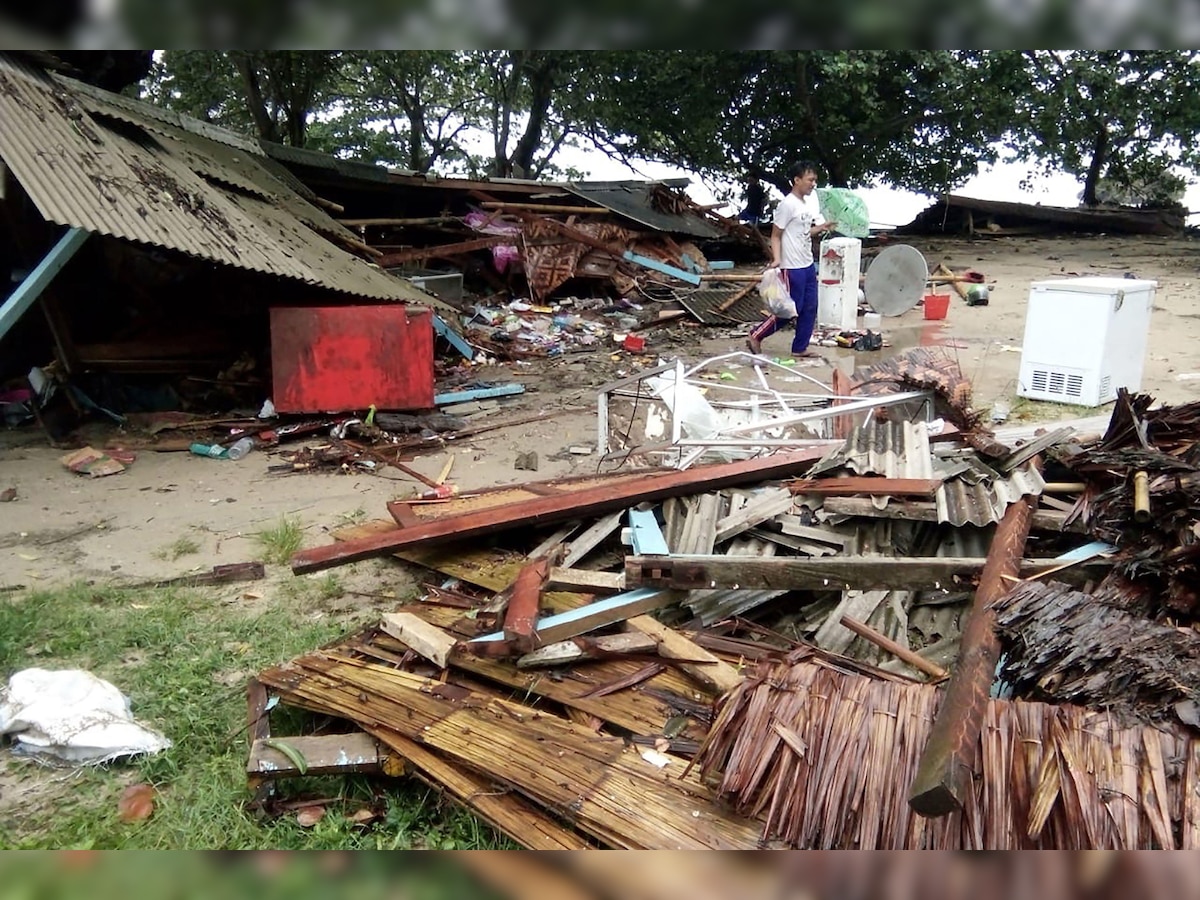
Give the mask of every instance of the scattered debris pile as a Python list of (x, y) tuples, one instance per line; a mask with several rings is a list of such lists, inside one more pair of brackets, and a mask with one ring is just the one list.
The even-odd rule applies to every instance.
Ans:
[[(525, 847), (1131, 848), (1200, 846), (1193, 783), (1200, 775), (1197, 640), (1164, 617), (1180, 612), (1151, 602), (1170, 568), (1161, 558), (1192, 546), (1197, 504), (1186, 488), (1196, 439), (1193, 408), (1151, 410), (1148, 398), (1123, 396), (1105, 436), (1080, 435), (1067, 425), (1014, 447), (985, 430), (949, 361), (919, 349), (855, 380), (873, 390), (927, 390), (924, 404), (823, 409), (828, 421), (843, 419), (845, 436), (744, 459), (680, 469), (626, 468), (589, 477), (514, 485), (433, 501), (392, 501), (391, 519), (340, 530), (335, 544), (301, 551), (292, 560), (298, 574), (388, 553), (450, 578), (360, 633), (260, 674), (251, 691), (252, 721), (262, 723), (250, 760), (251, 780), (265, 792), (274, 778), (299, 772), (265, 742), (267, 696), (337, 718), (343, 734), (288, 737), (290, 742), (368, 742), (366, 754), (436, 783)], [(1101, 499), (1132, 491), (1124, 470), (1152, 469), (1150, 496), (1163, 504), (1156, 543), (1130, 530), (1139, 503)], [(958, 424), (939, 433), (921, 412), (933, 406)]]

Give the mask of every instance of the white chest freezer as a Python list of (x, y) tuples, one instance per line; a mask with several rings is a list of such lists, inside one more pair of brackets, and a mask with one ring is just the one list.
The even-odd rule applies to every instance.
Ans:
[(858, 299), (861, 257), (861, 240), (856, 238), (836, 238), (823, 241), (819, 244), (818, 273), (818, 303), (817, 324), (835, 327), (845, 331), (855, 329), (857, 322)]
[(1115, 399), (1118, 387), (1140, 390), (1151, 316), (1157, 281), (1103, 277), (1080, 277), (1032, 283), (1028, 300), (1021, 365), (1018, 378), (1017, 396), (1096, 407)]

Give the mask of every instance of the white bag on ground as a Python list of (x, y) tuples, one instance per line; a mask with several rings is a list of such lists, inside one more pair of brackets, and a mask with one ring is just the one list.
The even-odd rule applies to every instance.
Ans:
[(13, 735), (14, 752), (35, 757), (44, 761), (74, 764), (97, 764), (125, 756), (156, 753), (172, 746), (167, 738), (139, 724), (131, 717), (128, 699), (112, 684), (82, 670), (48, 670), (33, 668), (16, 672), (0, 692), (0, 734)]
[(776, 266), (765, 270), (757, 288), (759, 293), (764, 299), (771, 314), (783, 319), (791, 319), (797, 316), (795, 305), (791, 298), (787, 282), (782, 270)]

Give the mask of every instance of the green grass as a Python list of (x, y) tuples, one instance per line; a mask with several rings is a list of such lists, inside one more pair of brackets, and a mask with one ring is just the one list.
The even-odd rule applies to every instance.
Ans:
[(174, 561), (184, 556), (198, 553), (201, 549), (200, 545), (194, 538), (185, 535), (177, 539), (172, 543), (154, 553), (155, 558)]
[[(305, 830), (290, 816), (263, 822), (248, 811), (245, 766), (247, 757), (245, 679), (261, 669), (287, 660), (338, 637), (344, 627), (333, 621), (294, 616), (291, 609), (274, 604), (256, 616), (232, 615), (200, 592), (181, 590), (122, 591), (78, 585), (68, 589), (0, 598), (0, 663), (7, 674), (27, 667), (82, 668), (112, 682), (130, 698), (135, 718), (170, 737), (175, 746), (155, 756), (71, 773), (66, 781), (42, 790), (34, 785), (0, 817), (0, 848), (284, 849), (455, 848), (509, 846), (502, 836), (413, 780), (371, 779), (361, 776), (280, 781), (284, 796), (303, 794), (334, 798), (323, 821)], [(116, 804), (124, 786), (139, 779), (156, 785), (160, 793), (153, 817), (133, 825), (119, 821)], [(277, 734), (302, 733), (313, 724), (298, 710), (277, 709), (271, 720)], [(365, 802), (385, 809), (383, 822), (365, 830), (345, 818)], [(35, 785), (47, 772), (31, 764), (10, 762), (4, 777)]]
[(260, 546), (262, 562), (287, 564), (293, 554), (301, 548), (304, 535), (304, 525), (297, 519), (283, 517), (273, 527), (257, 531), (254, 536)]

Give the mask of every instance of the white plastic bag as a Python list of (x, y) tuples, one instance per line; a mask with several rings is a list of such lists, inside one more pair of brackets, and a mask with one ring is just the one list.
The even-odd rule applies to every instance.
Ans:
[(765, 270), (758, 286), (758, 291), (766, 303), (769, 311), (774, 315), (780, 318), (787, 319), (795, 318), (797, 314), (795, 305), (791, 298), (786, 278), (781, 269), (777, 267), (772, 267)]

